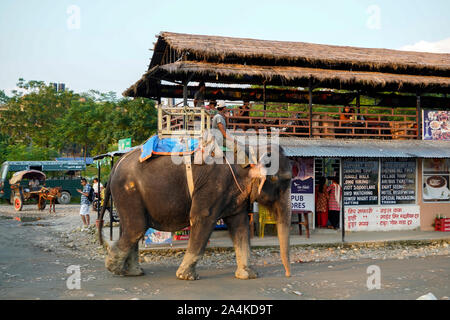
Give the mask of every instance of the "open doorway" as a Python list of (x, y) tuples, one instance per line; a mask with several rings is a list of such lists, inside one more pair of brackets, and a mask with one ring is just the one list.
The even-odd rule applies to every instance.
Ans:
[[(331, 184), (331, 178), (336, 177), (338, 180), (339, 185), (341, 185), (341, 158), (315, 158), (315, 179), (316, 197), (315, 201), (316, 207), (315, 214), (316, 212), (315, 223), (315, 227), (318, 229), (327, 229), (330, 225), (328, 214), (328, 200), (325, 200), (326, 197), (322, 197), (320, 193), (326, 192), (326, 188)], [(324, 190), (320, 190), (321, 187)]]

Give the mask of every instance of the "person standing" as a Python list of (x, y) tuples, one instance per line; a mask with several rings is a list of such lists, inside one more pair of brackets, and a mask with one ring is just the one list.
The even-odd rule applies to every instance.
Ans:
[(330, 177), (331, 181), (332, 181), (331, 185), (326, 189), (329, 195), (328, 208), (329, 208), (328, 217), (329, 220), (333, 229), (339, 229), (339, 220), (341, 208), (342, 196), (342, 189), (338, 182), (337, 177)]
[[(93, 181), (93, 183), (92, 187), (94, 191), (96, 197), (100, 196), (99, 195), (99, 182), (98, 178), (94, 178)], [(104, 187), (103, 186), (101, 182), (100, 183), (100, 189)]]
[(329, 194), (328, 194), (324, 178), (323, 178), (319, 180), (319, 183), (316, 190), (316, 210), (318, 221), (318, 226), (321, 227), (325, 228), (327, 227), (328, 217), (328, 210)]
[(82, 190), (78, 189), (76, 190), (81, 194), (80, 209), (80, 215), (84, 226), (81, 231), (88, 229), (90, 224), (90, 214), (89, 216), (90, 209), (90, 205), (91, 203), (89, 199), (89, 195), (91, 191), (92, 187), (88, 184), (86, 179), (82, 177), (81, 182), (81, 184), (83, 188)]
[(238, 127), (240, 128), (244, 131), (247, 131), (249, 128), (250, 121), (249, 117), (250, 115), (249, 108), (250, 110), (248, 98), (243, 100), (243, 104), (238, 110), (237, 116), (244, 117), (243, 119), (239, 119), (238, 121), (241, 125)]
[(194, 107), (202, 108), (205, 107), (205, 95), (206, 87), (204, 82), (203, 81), (199, 83), (198, 90), (195, 94), (194, 97)]

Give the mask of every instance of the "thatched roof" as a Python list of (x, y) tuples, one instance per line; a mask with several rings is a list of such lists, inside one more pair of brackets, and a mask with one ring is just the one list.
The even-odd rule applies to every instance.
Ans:
[(383, 49), (375, 49), (335, 46), (296, 42), (273, 41), (162, 32), (158, 37), (148, 71), (136, 83), (123, 93), (126, 96), (136, 97), (140, 96), (149, 97), (150, 92), (157, 92), (161, 80), (180, 82), (187, 81), (201, 81), (222, 83), (294, 86), (309, 86), (311, 80), (314, 85), (326, 88), (373, 91), (397, 91), (413, 93), (450, 93), (450, 54), (421, 53)]
[[(274, 41), (251, 39), (186, 34), (166, 32), (161, 32), (155, 47), (155, 53), (173, 50), (179, 53), (188, 53), (188, 60), (205, 60), (225, 63), (239, 59), (238, 63), (247, 64), (270, 65), (283, 65), (326, 68), (346, 70), (359, 70), (400, 73), (431, 75), (450, 76), (450, 54), (441, 54), (381, 49), (326, 45), (301, 42)], [(154, 56), (150, 67), (161, 64), (158, 57)]]
[(199, 81), (227, 83), (264, 83), (268, 85), (289, 86), (301, 86), (308, 87), (310, 79), (313, 85), (318, 85), (322, 87), (354, 90), (354, 89), (386, 91), (418, 92), (422, 91), (450, 93), (450, 78), (446, 77), (424, 76), (392, 74), (373, 72), (361, 72), (297, 67), (273, 66), (256, 66), (229, 64), (210, 63), (190, 61), (181, 61), (173, 63), (154, 67), (150, 70), (133, 86), (123, 94), (127, 96), (135, 96), (140, 87), (142, 88), (151, 77), (172, 81), (183, 79), (189, 75), (192, 81)]

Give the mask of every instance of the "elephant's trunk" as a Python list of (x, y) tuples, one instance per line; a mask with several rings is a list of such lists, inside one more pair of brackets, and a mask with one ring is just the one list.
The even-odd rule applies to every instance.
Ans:
[(277, 232), (279, 241), (280, 249), (280, 253), (281, 259), (285, 269), (285, 273), (286, 277), (290, 277), (291, 273), (290, 266), (290, 260), (289, 256), (290, 252), (290, 240), (289, 238), (290, 234), (291, 218), (290, 195), (287, 191), (280, 204), (280, 206), (276, 206), (277, 212)]

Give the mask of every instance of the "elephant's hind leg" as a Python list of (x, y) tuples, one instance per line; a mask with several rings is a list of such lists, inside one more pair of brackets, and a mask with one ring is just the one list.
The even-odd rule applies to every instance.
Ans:
[[(125, 219), (121, 219), (122, 234), (120, 238), (111, 248), (105, 261), (106, 268), (111, 272), (118, 275), (133, 276), (137, 276), (145, 274), (141, 268), (140, 269), (138, 258), (138, 242), (143, 237), (146, 230), (145, 212), (136, 205), (128, 207), (126, 211), (129, 215)], [(118, 207), (119, 212), (123, 212), (124, 209)]]
[(229, 230), (234, 246), (236, 255), (237, 267), (235, 274), (235, 277), (239, 279), (253, 279), (258, 277), (257, 272), (252, 269), (249, 264), (250, 256), (249, 222), (248, 215), (245, 213), (240, 213), (240, 214), (230, 217), (225, 218), (224, 220)]

